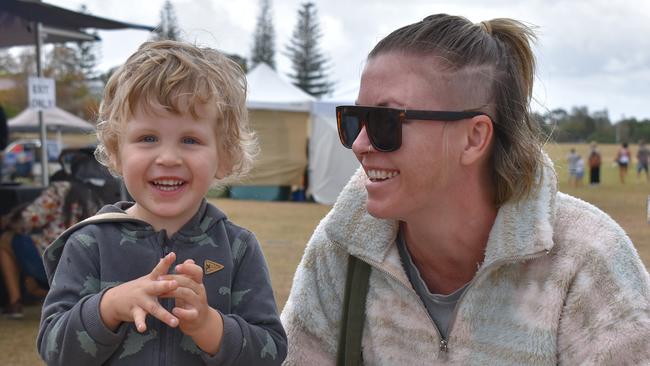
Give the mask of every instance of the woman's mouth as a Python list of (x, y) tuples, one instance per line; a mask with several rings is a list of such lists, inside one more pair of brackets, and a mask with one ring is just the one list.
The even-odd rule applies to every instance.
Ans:
[(368, 171), (367, 169), (367, 175), (370, 180), (370, 181), (375, 182), (385, 181), (389, 179), (393, 178), (399, 175), (399, 171), (391, 170), (390, 170), (369, 169)]

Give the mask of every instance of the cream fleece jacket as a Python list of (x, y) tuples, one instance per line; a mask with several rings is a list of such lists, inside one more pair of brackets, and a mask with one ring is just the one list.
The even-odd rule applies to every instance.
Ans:
[(344, 285), (348, 255), (357, 256), (371, 265), (362, 347), (365, 365), (374, 365), (650, 365), (650, 277), (631, 242), (621, 227), (607, 215), (592, 205), (557, 191), (555, 174), (549, 160), (540, 177), (539, 189), (527, 200), (517, 203), (507, 203), (500, 208), (488, 240), (484, 261), (455, 309), (448, 340), (443, 340), (407, 277), (394, 242), (398, 227), (397, 221), (376, 219), (368, 214), (366, 208), (365, 173), (360, 169), (344, 189), (330, 213), (320, 223), (309, 242), (296, 272), (291, 292), (281, 317), (289, 339), (289, 349), (285, 365), (335, 365)]

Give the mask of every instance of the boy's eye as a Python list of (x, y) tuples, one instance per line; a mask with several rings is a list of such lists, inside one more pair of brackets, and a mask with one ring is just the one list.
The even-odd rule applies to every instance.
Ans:
[(183, 143), (186, 144), (198, 144), (199, 142), (196, 138), (192, 137), (184, 137), (182, 140)]
[(149, 143), (156, 142), (157, 140), (155, 136), (149, 135), (145, 135), (147, 136), (142, 136), (140, 139), (140, 141)]

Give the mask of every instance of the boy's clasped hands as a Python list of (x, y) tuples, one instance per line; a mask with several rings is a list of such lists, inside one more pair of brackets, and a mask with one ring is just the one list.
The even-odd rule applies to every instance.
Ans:
[[(175, 267), (175, 274), (168, 274), (169, 269), (176, 259), (176, 255), (172, 252), (162, 258), (149, 274), (134, 280), (124, 283), (109, 290), (104, 295), (100, 304), (100, 314), (105, 325), (114, 332), (122, 322), (134, 322), (139, 333), (147, 331), (146, 319), (148, 313), (171, 327), (178, 326), (183, 333), (193, 338), (198, 347), (209, 353), (216, 353), (218, 346), (209, 350), (203, 347), (201, 340), (210, 330), (215, 331), (214, 325), (223, 330), (223, 321), (219, 312), (208, 305), (207, 297), (203, 283), (203, 270), (192, 259), (188, 259)], [(175, 298), (175, 306), (170, 314), (159, 302), (158, 298)]]

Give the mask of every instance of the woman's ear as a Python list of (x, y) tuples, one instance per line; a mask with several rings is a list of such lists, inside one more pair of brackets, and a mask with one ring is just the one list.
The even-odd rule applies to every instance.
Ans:
[(461, 156), (461, 163), (464, 165), (471, 165), (477, 162), (481, 161), (489, 155), (489, 149), (493, 135), (493, 124), (490, 118), (484, 115), (479, 115), (471, 119), (467, 125), (466, 133), (466, 144)]

